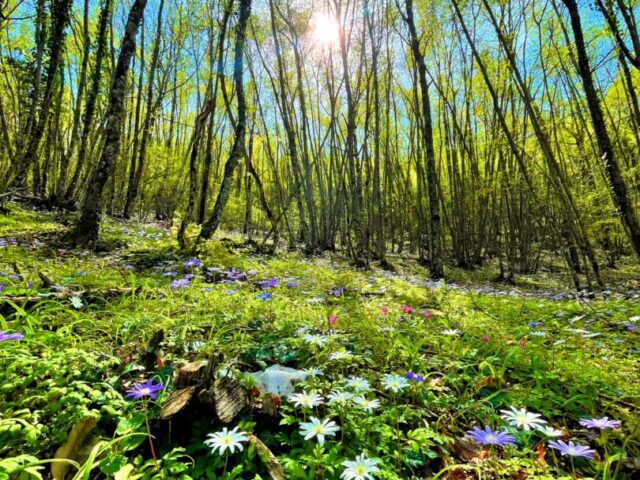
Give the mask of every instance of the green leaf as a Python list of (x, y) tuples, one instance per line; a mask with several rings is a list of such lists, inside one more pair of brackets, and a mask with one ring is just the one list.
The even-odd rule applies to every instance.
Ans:
[(127, 462), (127, 458), (122, 455), (117, 454), (115, 455), (110, 455), (105, 458), (100, 462), (99, 467), (102, 472), (107, 475), (113, 475), (119, 471), (125, 466)]

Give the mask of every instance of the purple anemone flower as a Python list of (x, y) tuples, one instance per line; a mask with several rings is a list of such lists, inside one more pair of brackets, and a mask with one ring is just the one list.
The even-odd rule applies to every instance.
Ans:
[(125, 264), (123, 267), (124, 270), (128, 270), (130, 271), (135, 270), (135, 268), (134, 266), (129, 264)]
[(175, 280), (170, 283), (170, 287), (175, 290), (178, 289), (182, 288), (186, 288), (190, 286), (190, 282), (189, 280), (185, 278), (186, 279), (179, 279)]
[(494, 431), (488, 426), (483, 430), (476, 426), (473, 429), (468, 431), (465, 437), (471, 439), (480, 445), (495, 445), (501, 447), (508, 445), (515, 445), (515, 438), (509, 434), (504, 432)]
[(413, 372), (407, 372), (404, 377), (412, 381), (420, 383), (424, 382), (424, 377), (420, 375)]
[(140, 400), (144, 398), (148, 397), (155, 400), (157, 397), (156, 391), (157, 392), (165, 389), (166, 387), (160, 383), (156, 384), (153, 383), (153, 379), (149, 379), (146, 383), (136, 383), (133, 388), (127, 390), (127, 394), (125, 398), (132, 398), (135, 400)]
[(342, 287), (338, 287), (333, 290), (330, 290), (329, 293), (330, 296), (339, 297), (344, 295), (344, 288)]
[(257, 298), (258, 298), (264, 302), (265, 302), (271, 299), (273, 295), (271, 292), (262, 292), (258, 294), (257, 293)]
[(277, 287), (279, 283), (277, 277), (276, 279), (275, 277), (268, 280), (260, 282), (260, 285), (264, 288), (272, 288)]
[(558, 450), (564, 456), (580, 457), (589, 459), (593, 459), (593, 455), (596, 451), (586, 446), (577, 445), (570, 441), (567, 443), (561, 440), (556, 441), (550, 441), (548, 445), (552, 448)]
[(189, 273), (185, 275), (185, 279), (190, 280), (194, 278), (195, 278), (196, 275), (194, 274)]
[(0, 331), (0, 342), (15, 340), (18, 341), (23, 339), (24, 335), (20, 333), (7, 333), (3, 331)]
[(197, 267), (201, 265), (201, 261), (197, 258), (193, 258), (186, 260), (183, 264), (183, 266), (186, 268), (194, 267)]
[(244, 279), (246, 275), (242, 273), (234, 267), (232, 267), (230, 271), (224, 272), (227, 277), (233, 280), (239, 281)]
[(178, 274), (177, 273), (173, 271), (170, 271), (162, 273), (163, 277), (174, 277)]
[(608, 429), (619, 428), (622, 422), (615, 420), (609, 420), (607, 416), (602, 418), (596, 419), (596, 418), (580, 420), (579, 423), (583, 426), (592, 429)]
[(529, 327), (533, 329), (540, 327), (543, 323), (543, 322), (538, 321), (534, 321), (529, 323)]
[(299, 286), (299, 283), (296, 281), (289, 281), (287, 284), (288, 287), (291, 288), (295, 288)]

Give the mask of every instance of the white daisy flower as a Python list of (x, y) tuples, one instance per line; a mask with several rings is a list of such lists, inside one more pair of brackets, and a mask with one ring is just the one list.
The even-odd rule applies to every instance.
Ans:
[(345, 461), (341, 464), (346, 467), (345, 471), (341, 474), (341, 478), (345, 480), (374, 480), (374, 474), (379, 473), (379, 469), (376, 465), (380, 462), (376, 459), (369, 459), (364, 456), (364, 454), (361, 454), (356, 457), (354, 461)]
[(316, 437), (321, 446), (325, 443), (325, 436), (335, 436), (336, 432), (340, 430), (334, 421), (327, 418), (322, 421), (315, 417), (311, 417), (309, 422), (302, 422), (300, 425), (300, 432), (306, 441), (314, 437)]
[(239, 426), (230, 431), (225, 426), (222, 431), (206, 435), (208, 438), (204, 442), (207, 446), (211, 448), (213, 454), (217, 451), (221, 456), (228, 449), (230, 453), (234, 454), (236, 447), (239, 451), (243, 451), (243, 447), (242, 442), (248, 441), (247, 432), (238, 431)]
[(459, 336), (461, 332), (459, 329), (449, 329), (442, 331), (443, 336), (444, 335), (451, 336)]
[(74, 297), (69, 298), (70, 303), (73, 308), (78, 309), (82, 308), (83, 306), (83, 302), (81, 298), (76, 296), (72, 296)]
[(518, 409), (512, 406), (509, 410), (501, 410), (502, 415), (500, 416), (512, 426), (528, 431), (532, 429), (536, 430), (546, 426), (547, 422), (541, 418), (540, 414), (526, 411), (526, 408)]
[(389, 374), (385, 374), (383, 377), (382, 384), (386, 390), (390, 390), (396, 393), (402, 390), (408, 386), (408, 382), (406, 378), (402, 376)]
[(375, 399), (369, 400), (362, 396), (354, 398), (354, 402), (356, 403), (363, 409), (369, 413), (373, 413), (373, 410), (379, 408), (381, 404), (379, 400)]
[(322, 397), (316, 394), (310, 394), (304, 391), (298, 394), (293, 394), (288, 396), (288, 399), (298, 407), (303, 407), (312, 408), (319, 405), (323, 403)]
[(361, 392), (370, 390), (370, 384), (367, 380), (360, 377), (352, 377), (346, 380), (346, 387), (354, 389), (357, 392)]
[(547, 335), (548, 334), (544, 331), (540, 330), (535, 330), (537, 331), (530, 332), (529, 335), (533, 337), (546, 337)]
[(353, 398), (353, 394), (348, 392), (340, 391), (336, 390), (329, 393), (327, 397), (329, 403), (334, 403), (339, 405), (344, 406)]
[(348, 351), (342, 350), (332, 353), (329, 358), (329, 359), (334, 361), (343, 360), (348, 360), (353, 358), (353, 354)]
[(560, 437), (564, 435), (564, 432), (561, 430), (555, 429), (552, 427), (548, 426), (545, 426), (537, 428), (538, 432), (539, 432), (543, 435), (550, 438), (556, 438)]
[(303, 370), (306, 374), (309, 377), (313, 377), (313, 378), (324, 375), (324, 371), (322, 369), (315, 367), (310, 367), (310, 368)]
[(311, 334), (308, 333), (303, 336), (303, 340), (308, 344), (313, 345), (320, 347), (321, 347), (325, 345), (327, 341), (327, 337), (323, 335)]

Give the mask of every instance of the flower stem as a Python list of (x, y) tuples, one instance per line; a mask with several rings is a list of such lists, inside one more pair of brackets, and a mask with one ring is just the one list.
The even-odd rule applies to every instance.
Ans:
[(147, 409), (148, 402), (146, 399), (143, 403), (143, 408), (145, 420), (146, 427), (148, 435), (149, 442), (151, 453), (157, 468), (159, 469), (159, 466), (152, 439), (152, 436), (149, 423)]

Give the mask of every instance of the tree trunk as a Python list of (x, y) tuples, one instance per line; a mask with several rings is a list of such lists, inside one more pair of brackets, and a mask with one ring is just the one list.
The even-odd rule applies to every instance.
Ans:
[(441, 229), (439, 189), (437, 176), (432, 127), (431, 110), (428, 84), (426, 78), (427, 73), (424, 58), (420, 50), (420, 46), (414, 19), (413, 8), (413, 0), (406, 0), (406, 13), (405, 20), (408, 26), (410, 34), (410, 46), (418, 68), (418, 77), (421, 93), (421, 106), (423, 118), (422, 134), (425, 151), (425, 159), (427, 174), (430, 220), (430, 272), (432, 277), (441, 279), (444, 275)]
[(49, 61), (46, 74), (46, 82), (40, 107), (40, 113), (27, 144), (27, 148), (14, 171), (10, 185), (18, 185), (25, 182), (28, 170), (37, 159), (38, 148), (43, 137), (53, 99), (53, 89), (58, 71), (62, 61), (66, 28), (68, 24), (72, 0), (54, 0), (51, 7), (52, 29), (49, 37), (48, 46)]
[(593, 79), (589, 60), (586, 49), (578, 6), (575, 0), (562, 0), (568, 10), (575, 41), (575, 47), (578, 59), (579, 74), (585, 90), (586, 98), (605, 171), (610, 184), (612, 197), (620, 216), (632, 246), (639, 257), (640, 255), (640, 224), (627, 190), (621, 171), (616, 159), (606, 125), (604, 120), (604, 116)]
[(69, 234), (69, 239), (76, 244), (94, 244), (98, 239), (100, 216), (103, 204), (102, 196), (105, 185), (112, 172), (120, 147), (121, 128), (124, 120), (124, 104), (127, 87), (127, 76), (132, 58), (135, 52), (136, 35), (148, 0), (135, 0), (129, 13), (127, 22), (109, 96), (109, 103), (106, 114), (105, 141), (101, 156), (97, 166), (90, 180), (79, 218), (73, 229)]
[(69, 164), (70, 160), (74, 153), (76, 145), (78, 140), (80, 128), (82, 100), (83, 99), (86, 86), (87, 72), (90, 54), (89, 19), (89, 12), (90, 0), (85, 0), (84, 4), (83, 25), (83, 53), (79, 80), (76, 98), (76, 102), (73, 113), (73, 117), (71, 131), (71, 140), (68, 149), (62, 152), (62, 158), (60, 168), (60, 175), (57, 180), (54, 192), (54, 198), (59, 199), (63, 194), (63, 190), (66, 184)]
[(100, 86), (102, 79), (103, 62), (107, 52), (107, 29), (111, 12), (112, 0), (105, 0), (100, 15), (97, 37), (97, 47), (95, 65), (91, 77), (91, 85), (88, 94), (82, 121), (82, 131), (76, 165), (70, 182), (66, 189), (65, 199), (68, 200), (74, 197), (82, 171), (86, 156), (89, 142), (89, 137), (93, 123)]
[(235, 170), (244, 152), (247, 120), (246, 111), (246, 104), (243, 80), (244, 63), (243, 58), (246, 41), (246, 30), (251, 8), (251, 0), (239, 0), (240, 8), (236, 37), (236, 41), (234, 53), (234, 70), (233, 75), (238, 105), (238, 116), (235, 129), (235, 135), (233, 147), (229, 157), (225, 165), (223, 177), (211, 217), (203, 226), (200, 235), (200, 239), (209, 239), (215, 232), (220, 224), (223, 212), (230, 194), (232, 178)]
[(158, 101), (154, 102), (153, 95), (155, 76), (158, 65), (162, 30), (162, 17), (165, 0), (160, 0), (158, 11), (157, 27), (155, 40), (150, 67), (147, 89), (147, 103), (145, 116), (141, 136), (139, 152), (133, 151), (132, 153), (134, 157), (138, 154), (138, 160), (137, 165), (133, 164), (132, 166), (123, 214), (125, 219), (129, 219), (131, 215), (131, 210), (138, 193), (139, 186), (145, 164), (147, 145), (156, 110), (159, 108), (162, 92), (158, 93)]

